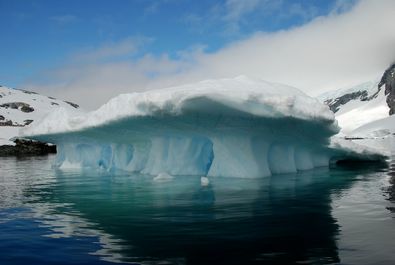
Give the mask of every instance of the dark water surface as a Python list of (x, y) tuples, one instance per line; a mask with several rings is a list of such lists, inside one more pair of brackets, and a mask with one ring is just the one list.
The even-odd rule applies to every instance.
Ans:
[(107, 173), (95, 171), (57, 171), (51, 168), (52, 157), (18, 159), (0, 158), (0, 264), (108, 264), (113, 263), (152, 264), (354, 264), (395, 264), (395, 168), (370, 165), (364, 167), (348, 166), (317, 170), (291, 175), (280, 175), (259, 179), (211, 178), (209, 187), (201, 187), (199, 177), (179, 177), (167, 182), (156, 182), (149, 176)]

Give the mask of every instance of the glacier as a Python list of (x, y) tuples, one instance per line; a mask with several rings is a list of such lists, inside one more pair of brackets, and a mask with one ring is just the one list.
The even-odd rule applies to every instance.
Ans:
[(81, 114), (72, 113), (60, 108), (32, 126), (21, 129), (20, 136), (28, 138), (57, 144), (58, 152), (55, 166), (62, 169), (71, 168), (98, 168), (109, 171), (120, 170), (153, 175), (190, 175), (256, 178), (276, 174), (291, 173), (328, 165), (332, 162), (345, 158), (374, 160), (386, 158), (383, 154), (370, 150), (345, 146), (338, 142), (334, 144), (331, 137), (340, 131), (333, 114), (328, 107), (295, 88), (244, 76), (234, 78), (210, 80), (181, 86), (120, 95), (112, 99), (97, 110)]

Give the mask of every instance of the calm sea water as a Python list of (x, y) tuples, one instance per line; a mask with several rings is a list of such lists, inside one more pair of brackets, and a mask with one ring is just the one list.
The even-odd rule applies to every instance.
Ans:
[(0, 158), (0, 264), (102, 264), (121, 263), (144, 264), (356, 264), (395, 264), (395, 166), (380, 166), (367, 163), (364, 167), (348, 166), (315, 170), (299, 174), (281, 175), (260, 179), (212, 178), (209, 187), (201, 187), (199, 178), (189, 176), (179, 177), (167, 182), (154, 182), (152, 177), (119, 173), (115, 174), (92, 171), (61, 172), (51, 168), (52, 157), (23, 158)]

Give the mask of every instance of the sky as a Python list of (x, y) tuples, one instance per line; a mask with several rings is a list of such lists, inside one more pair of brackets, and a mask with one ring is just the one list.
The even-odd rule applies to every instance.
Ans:
[(0, 0), (0, 34), (0, 84), (7, 86), (33, 90), (40, 93), (75, 102), (87, 109), (94, 109), (120, 93), (128, 93), (177, 85), (213, 78), (229, 78), (244, 75), (297, 87), (309, 95), (316, 96), (326, 91), (348, 86), (369, 80), (378, 76), (395, 60), (395, 0), (224, 0), (220, 1), (206, 0), (119, 0), (115, 1), (105, 0), (64, 1), (56, 0)]

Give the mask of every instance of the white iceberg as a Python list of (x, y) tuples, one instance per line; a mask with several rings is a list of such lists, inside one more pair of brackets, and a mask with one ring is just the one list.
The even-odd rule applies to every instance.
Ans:
[(227, 176), (240, 177), (256, 177), (295, 172), (321, 166), (327, 166), (331, 161), (351, 156), (366, 159), (375, 159), (384, 157), (374, 152), (343, 150), (340, 145), (330, 147), (330, 137), (338, 133), (339, 129), (332, 113), (325, 105), (294, 88), (241, 76), (233, 79), (208, 80), (193, 84), (139, 93), (124, 94), (114, 98), (97, 110), (89, 113), (78, 115), (70, 115), (67, 111), (61, 110), (53, 113), (33, 127), (22, 130), (22, 136), (38, 140), (55, 143), (58, 147), (57, 161), (56, 165), (60, 167), (87, 167), (131, 171), (154, 175), (164, 172), (171, 175)]

